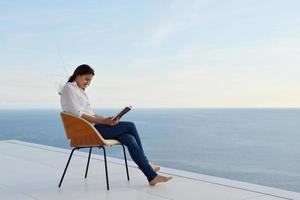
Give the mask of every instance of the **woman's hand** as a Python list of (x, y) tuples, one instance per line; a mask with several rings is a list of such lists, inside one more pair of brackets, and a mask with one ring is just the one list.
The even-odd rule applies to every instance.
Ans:
[(105, 118), (105, 124), (110, 126), (114, 126), (118, 124), (119, 120), (119, 118), (113, 119), (113, 117), (109, 117)]

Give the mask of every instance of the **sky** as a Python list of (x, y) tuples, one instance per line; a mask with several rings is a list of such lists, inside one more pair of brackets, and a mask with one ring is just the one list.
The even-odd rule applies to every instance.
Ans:
[(84, 63), (88, 64), (96, 71), (92, 83), (86, 91), (94, 108), (116, 108), (128, 105), (143, 108), (221, 108), (247, 107), (251, 108), (288, 107), (300, 107), (300, 0), (192, 0), (110, 1), (76, 1), (14, 0), (8, 1), (0, 0), (0, 68), (1, 72), (0, 85), (1, 94), (0, 108), (60, 108), (59, 96), (56, 90), (64, 84), (77, 66)]

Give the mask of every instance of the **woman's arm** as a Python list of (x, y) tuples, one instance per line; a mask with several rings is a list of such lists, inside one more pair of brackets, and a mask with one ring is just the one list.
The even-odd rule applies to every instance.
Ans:
[(81, 117), (86, 120), (92, 123), (99, 124), (114, 126), (115, 125), (119, 122), (119, 119), (113, 120), (112, 117), (110, 117), (106, 118), (98, 115), (93, 116), (85, 114), (82, 114)]

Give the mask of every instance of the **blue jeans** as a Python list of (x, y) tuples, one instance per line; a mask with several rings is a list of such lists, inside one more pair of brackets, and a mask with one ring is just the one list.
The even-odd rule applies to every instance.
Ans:
[(153, 180), (157, 175), (157, 173), (153, 170), (148, 161), (148, 160), (145, 155), (144, 152), (140, 138), (134, 123), (130, 122), (120, 121), (117, 125), (113, 126), (104, 125), (100, 124), (96, 124), (95, 127), (101, 134), (103, 138), (108, 139), (115, 139), (117, 140), (124, 145), (127, 146), (129, 152), (134, 162), (135, 162), (145, 175), (149, 181)]

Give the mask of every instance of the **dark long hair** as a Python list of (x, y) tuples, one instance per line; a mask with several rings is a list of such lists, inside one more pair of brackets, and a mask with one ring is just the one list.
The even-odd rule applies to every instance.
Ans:
[(69, 82), (73, 82), (75, 79), (77, 75), (81, 75), (90, 74), (95, 75), (94, 71), (89, 65), (85, 64), (82, 64), (78, 66), (70, 77), (68, 81)]
[[(77, 75), (81, 75), (90, 74), (95, 75), (94, 71), (89, 65), (85, 64), (82, 64), (78, 66), (73, 73), (72, 76), (69, 77), (68, 82), (73, 82), (76, 78)], [(61, 95), (63, 87), (61, 84), (58, 89), (56, 90), (58, 90), (58, 94)]]

